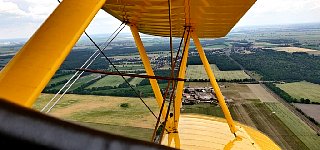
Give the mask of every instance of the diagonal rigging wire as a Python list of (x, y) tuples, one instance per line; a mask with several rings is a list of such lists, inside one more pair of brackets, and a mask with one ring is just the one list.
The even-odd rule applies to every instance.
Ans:
[[(173, 53), (172, 36), (172, 29), (171, 12), (171, 0), (168, 0), (168, 14), (169, 18), (170, 34), (170, 46), (171, 62), (171, 79), (174, 75), (174, 62)], [(168, 80), (168, 83), (166, 88), (165, 93), (163, 97), (163, 101), (161, 106), (159, 115), (155, 126), (151, 141), (152, 143), (154, 140), (156, 135), (156, 131), (159, 125), (161, 117), (165, 102), (168, 92), (170, 87), (171, 81)], [(174, 84), (174, 82), (172, 82), (172, 87)], [(181, 42), (180, 45), (181, 47)], [(180, 51), (180, 46), (179, 49)]]
[[(60, 100), (63, 96), (69, 89), (80, 77), (78, 77), (69, 85), (70, 82), (77, 76), (80, 71), (76, 71), (75, 73), (64, 85), (46, 105), (42, 108), (40, 112), (43, 112), (53, 101), (60, 93), (62, 90), (68, 86), (70, 87), (62, 93), (64, 94), (62, 95), (56, 101), (60, 101)], [(97, 53), (100, 51), (99, 50), (96, 50), (86, 61), (80, 68), (82, 68), (87, 65), (86, 69), (87, 68), (93, 63), (93, 61), (101, 54)], [(105, 43), (101, 44), (101, 46), (105, 45), (110, 39), (120, 28), (124, 23), (123, 21), (122, 23), (109, 37), (106, 41)], [(94, 57), (88, 65), (87, 64), (92, 57)], [(79, 76), (81, 76), (84, 72), (82, 71)], [(61, 4), (60, 0), (57, 0), (59, 4), (60, 2)], [(50, 110), (49, 109), (46, 113), (50, 112)], [(105, 46), (104, 50), (106, 48)], [(54, 102), (56, 103), (58, 102)]]
[[(165, 122), (164, 120), (164, 124), (165, 126), (169, 115), (169, 114), (171, 103), (172, 100), (175, 99), (175, 95), (174, 92), (176, 88), (178, 82), (174, 82), (174, 86), (172, 87), (172, 91), (171, 93), (169, 105), (166, 113)], [(184, 46), (181, 59), (180, 64), (177, 71), (178, 72), (176, 76), (179, 76), (179, 72), (180, 72), (182, 61), (184, 58), (184, 54), (186, 50), (186, 46), (188, 42), (190, 31), (190, 27), (187, 33), (187, 36), (185, 40)], [(164, 131), (163, 129), (160, 137), (160, 142), (161, 142), (163, 137)]]
[[(139, 98), (141, 101), (147, 108), (152, 114), (156, 119), (157, 119), (156, 115), (154, 113), (150, 108), (144, 101), (141, 97), (137, 92), (124, 77), (112, 62), (108, 58), (103, 51), (115, 38), (122, 30), (125, 26), (123, 26), (119, 32), (110, 40), (106, 47), (102, 50), (100, 48), (87, 33), (88, 32), (84, 31), (85, 34), (95, 46), (105, 58), (113, 67), (121, 76), (128, 85), (134, 92)], [(46, 113), (50, 112), (51, 110), (59, 101), (64, 95), (67, 91), (67, 90), (71, 88), (72, 85), (70, 85), (66, 90), (60, 97), (49, 109)], [(76, 78), (76, 79), (72, 84), (76, 83), (77, 78), (78, 80), (83, 72)], [(60, 3), (61, 3), (60, 0), (56, 0)], [(94, 60), (91, 61), (91, 62), (92, 63)], [(42, 112), (44, 110), (43, 108)]]
[[(67, 87), (67, 88), (54, 103), (46, 112), (47, 113), (49, 113), (54, 106), (58, 103), (65, 94), (72, 86), (81, 76), (84, 72), (83, 70), (77, 77), (76, 76), (80, 71), (77, 71), (65, 84), (59, 91), (49, 102), (41, 111), (42, 113), (49, 105), (60, 93), (63, 89)], [(85, 69), (87, 69), (97, 58), (100, 54), (98, 49), (94, 54), (91, 55), (88, 59), (81, 67), (82, 69), (85, 65), (86, 66)], [(118, 32), (115, 36), (119, 35), (118, 34), (125, 26), (122, 27), (121, 30), (119, 30), (120, 28), (124, 23), (122, 23), (119, 27), (108, 39), (108, 41), (117, 30)], [(103, 50), (105, 50), (109, 45), (113, 39), (112, 38), (110, 42), (105, 46)], [(70, 84), (69, 84), (72, 80), (75, 76), (76, 77), (72, 83)], [(88, 61), (93, 57), (94, 55), (94, 57), (90, 62)], [(101, 46), (105, 44), (106, 42), (105, 43), (101, 45)], [(90, 63), (88, 64), (87, 64), (88, 62)]]
[[(164, 123), (166, 126), (168, 119), (169, 113), (171, 104), (171, 100), (172, 102), (175, 98), (175, 95), (173, 91), (175, 91), (176, 88), (178, 84), (178, 82), (174, 82), (174, 84), (172, 88), (172, 91), (170, 96), (170, 100), (168, 108), (165, 119), (164, 118)], [(188, 41), (187, 41), (184, 43), (183, 52), (182, 50), (182, 55), (180, 63), (178, 70), (178, 74), (175, 76), (179, 76), (179, 73), (181, 68), (182, 60), (185, 58), (183, 57), (186, 50), (186, 46)], [(164, 131), (163, 129), (161, 132), (160, 138), (159, 142), (160, 140), (160, 144), (161, 142), (163, 137)], [(190, 27), (188, 31), (187, 38), (185, 40), (188, 40), (190, 31)]]
[[(161, 106), (159, 115), (157, 121), (156, 126), (155, 124), (154, 132), (152, 138), (152, 140), (154, 140), (156, 132), (156, 128), (157, 129), (160, 122), (161, 117), (164, 106), (164, 103), (167, 96), (169, 87), (170, 85), (170, 81), (169, 81), (165, 91), (165, 94), (163, 102)], [(178, 59), (179, 54), (181, 50), (182, 43), (184, 38), (185, 32), (185, 28), (183, 33), (179, 46), (175, 59), (173, 64), (173, 68), (175, 68), (176, 63)]]
[[(100, 48), (87, 33), (85, 33), (88, 37), (90, 40), (96, 47), (104, 57), (113, 67), (120, 75), (128, 85), (139, 98), (144, 105), (145, 105), (155, 118), (157, 118), (153, 111), (150, 108), (144, 101), (138, 93), (125, 78), (121, 73), (111, 61)], [(115, 37), (111, 40), (112, 41)]]
[[(175, 100), (175, 96), (174, 92), (176, 88), (177, 84), (177, 82), (173, 81), (172, 84), (172, 91), (170, 95), (170, 99), (168, 107), (165, 118), (164, 122), (163, 122), (165, 127), (166, 125), (166, 124), (168, 117), (170, 109), (172, 102), (173, 101)], [(173, 63), (172, 64), (172, 75), (174, 75), (174, 69), (177, 62), (178, 58), (180, 52), (186, 29), (186, 27), (185, 26), (179, 46), (179, 48), (175, 59)], [(163, 109), (165, 100), (164, 98), (158, 118), (157, 121), (157, 123), (154, 130), (152, 138), (152, 142), (155, 138), (156, 130), (158, 127), (161, 117), (161, 116)], [(171, 18), (171, 11), (170, 13), (171, 7), (171, 2), (172, 1), (168, 0), (169, 10), (169, 22)], [(160, 143), (161, 143), (163, 137), (164, 131), (165, 130), (162, 130), (160, 136), (159, 144)], [(185, 42), (184, 49), (182, 53), (182, 55), (181, 60), (182, 60), (184, 55), (187, 42)], [(170, 80), (166, 89), (165, 98), (166, 98), (167, 93), (170, 85)], [(179, 76), (179, 74), (181, 66), (182, 61), (180, 61), (180, 64), (178, 70), (178, 74), (175, 76)], [(190, 28), (189, 28), (187, 36), (187, 40), (189, 38), (189, 34)], [(175, 121), (175, 116), (174, 119)], [(170, 29), (171, 31), (171, 28)]]
[[(53, 101), (60, 93), (62, 90), (68, 86), (71, 87), (74, 83), (79, 77), (76, 78), (75, 81), (70, 84), (69, 83), (78, 75), (78, 76), (81, 76), (84, 72), (82, 71), (79, 75), (77, 74), (81, 71), (77, 71), (76, 71), (72, 77), (66, 82), (62, 88), (60, 88), (60, 89), (50, 101), (44, 106), (40, 112), (43, 112)], [(80, 68), (84, 68), (82, 67), (88, 68), (93, 62), (100, 54), (99, 53), (98, 54), (99, 50), (96, 50), (85, 62)], [(110, 36), (105, 43), (101, 44), (101, 46), (105, 45), (110, 39), (120, 28), (124, 23), (122, 23)], [(59, 101), (62, 97), (63, 96), (60, 96), (57, 101)], [(69, 88), (63, 92), (64, 93), (66, 93)], [(106, 48), (105, 46), (104, 50)]]

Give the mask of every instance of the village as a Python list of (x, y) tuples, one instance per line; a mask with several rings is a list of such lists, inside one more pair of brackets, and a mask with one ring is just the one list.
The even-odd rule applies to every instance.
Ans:
[[(213, 88), (211, 87), (188, 87), (184, 88), (182, 103), (184, 105), (192, 105), (202, 103), (208, 103), (218, 105), (218, 102)], [(224, 97), (226, 102), (229, 103), (234, 101), (231, 99), (226, 99), (226, 97)]]

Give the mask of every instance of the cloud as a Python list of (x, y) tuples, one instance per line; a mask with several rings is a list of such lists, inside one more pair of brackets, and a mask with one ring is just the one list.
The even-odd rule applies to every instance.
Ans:
[(319, 0), (258, 0), (253, 6), (240, 21), (237, 26), (250, 25), (261, 25), (278, 24), (299, 23), (316, 22), (320, 22), (320, 4)]
[(53, 1), (42, 1), (36, 0), (38, 1), (30, 0), (0, 0), (0, 23), (1, 21), (0, 28), (0, 38), (11, 38), (26, 37), (30, 37), (41, 24), (50, 14), (54, 10), (58, 4)]
[(1, 12), (0, 14), (4, 16), (8, 15), (11, 16), (22, 16), (26, 15), (25, 11), (20, 10), (17, 4), (13, 2), (11, 2), (0, 0), (0, 12)]
[[(0, 0), (0, 39), (15, 38), (21, 38), (19, 37), (28, 38), (32, 36), (32, 35), (40, 26), (45, 20), (53, 11), (58, 5), (58, 2), (55, 0), (45, 0), (47, 1), (39, 0)], [(91, 23), (87, 29), (89, 34), (101, 34), (110, 33), (114, 31), (122, 23), (116, 19), (102, 10), (100, 10)], [(128, 31), (128, 29), (125, 30)]]
[[(258, 25), (281, 24), (293, 23), (316, 22), (320, 22), (320, 4), (319, 0), (258, 0), (254, 5), (240, 21), (236, 26), (253, 25)], [(0, 39), (5, 38), (30, 37), (52, 12), (57, 7), (58, 3), (56, 0), (0, 0)], [(105, 12), (100, 10), (87, 29), (90, 34), (98, 34), (111, 33), (122, 23)], [(129, 32), (128, 27), (123, 32)]]

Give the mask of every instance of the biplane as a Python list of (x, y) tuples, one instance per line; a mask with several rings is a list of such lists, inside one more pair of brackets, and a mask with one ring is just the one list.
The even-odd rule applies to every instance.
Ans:
[[(81, 0), (63, 0), (60, 4), (15, 56), (3, 69), (0, 74), (0, 83), (1, 113), (1, 132), (2, 142), (18, 142), (25, 146), (48, 148), (69, 149), (168, 149), (172, 148), (185, 149), (281, 149), (270, 138), (257, 130), (234, 121), (230, 113), (200, 42), (200, 38), (218, 38), (226, 36), (230, 31), (255, 2), (255, 0)], [(32, 110), (30, 108), (69, 53), (96, 14), (101, 9), (129, 26), (147, 75), (143, 76), (149, 80), (160, 110), (155, 131), (162, 127), (160, 136), (155, 133), (149, 143), (97, 131), (63, 121)], [(180, 114), (181, 104), (190, 40), (191, 38), (195, 45), (225, 117), (221, 118), (191, 114)], [(171, 55), (172, 63), (172, 75), (168, 80), (173, 83), (173, 91), (170, 97), (170, 103), (165, 103), (165, 97), (161, 92), (142, 41), (140, 37), (139, 32), (144, 34), (171, 38), (170, 47), (172, 52), (172, 37), (182, 38), (183, 47), (181, 51), (182, 56), (179, 65), (174, 66), (176, 61)], [(174, 109), (169, 109), (172, 103)]]

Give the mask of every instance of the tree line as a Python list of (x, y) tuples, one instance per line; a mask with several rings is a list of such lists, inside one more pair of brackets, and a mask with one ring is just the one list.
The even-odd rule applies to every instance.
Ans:
[[(241, 70), (241, 68), (233, 61), (227, 56), (223, 54), (208, 54), (207, 52), (207, 58), (210, 64), (216, 64), (219, 69), (219, 70), (223, 71), (236, 70)], [(187, 65), (201, 65), (203, 64), (199, 56), (189, 56), (188, 59)]]
[(320, 104), (319, 102), (313, 102), (312, 100), (305, 98), (298, 99), (294, 98), (287, 93), (285, 91), (278, 87), (273, 83), (264, 83), (266, 86), (279, 96), (287, 102), (290, 103), (296, 103), (313, 104)]
[(250, 54), (242, 54), (234, 53), (230, 56), (248, 70), (254, 71), (263, 76), (261, 80), (272, 81), (283, 81), (290, 82), (301, 81), (305, 80), (309, 82), (320, 84), (320, 56), (309, 55), (305, 53), (295, 53), (279, 52), (271, 50), (263, 50)]

